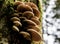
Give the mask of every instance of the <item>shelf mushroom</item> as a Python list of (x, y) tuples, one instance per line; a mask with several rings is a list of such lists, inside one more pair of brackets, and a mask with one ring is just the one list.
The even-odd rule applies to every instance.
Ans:
[(9, 20), (14, 21), (19, 21), (21, 20), (17, 17), (13, 17)]
[(15, 26), (22, 26), (22, 25), (19, 21), (15, 21), (13, 22)]
[(28, 30), (31, 34), (33, 42), (34, 41), (40, 41), (41, 40), (41, 36), (36, 30), (32, 29), (28, 29), (27, 32)]
[(21, 4), (17, 6), (17, 11), (20, 12), (31, 11), (33, 12), (32, 8), (30, 6), (23, 4)]
[(31, 2), (27, 2), (24, 4), (31, 6), (31, 8), (35, 8), (38, 9), (38, 7), (36, 6), (37, 5)]
[(19, 32), (19, 28), (17, 26), (13, 25), (12, 29), (15, 31)]
[(23, 16), (27, 18), (27, 19), (31, 19), (34, 15), (34, 13), (30, 11), (27, 11), (23, 13)]
[(24, 38), (28, 39), (26, 40), (31, 40), (31, 37), (29, 33), (27, 32), (21, 31), (20, 34), (22, 34)]

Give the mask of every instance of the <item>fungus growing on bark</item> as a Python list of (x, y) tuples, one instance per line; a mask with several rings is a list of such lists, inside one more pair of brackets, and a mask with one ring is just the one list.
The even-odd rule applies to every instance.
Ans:
[(40, 41), (41, 40), (41, 36), (36, 30), (32, 29), (28, 29), (27, 32), (28, 30), (31, 34), (32, 38), (32, 40), (36, 41)]
[(31, 19), (34, 15), (34, 13), (30, 11), (27, 11), (23, 13), (23, 16), (27, 18), (27, 19)]
[(33, 12), (32, 8), (29, 6), (24, 4), (20, 4), (19, 6), (18, 4), (17, 10), (18, 12), (22, 12), (29, 11)]

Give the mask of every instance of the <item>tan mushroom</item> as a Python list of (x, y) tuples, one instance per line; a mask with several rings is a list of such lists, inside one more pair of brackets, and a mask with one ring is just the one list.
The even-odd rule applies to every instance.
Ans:
[(9, 20), (14, 21), (19, 21), (21, 20), (17, 17), (13, 17)]
[(33, 8), (33, 11), (34, 15), (38, 17), (39, 19), (40, 17), (40, 11), (35, 8)]
[(19, 14), (17, 13), (15, 13), (10, 16), (14, 17), (19, 17)]
[(36, 19), (32, 18), (30, 19), (33, 21), (38, 25), (40, 25), (40, 21)]
[(36, 16), (35, 16), (30, 19), (34, 19), (38, 20), (40, 19)]
[(21, 21), (27, 20), (26, 17), (19, 17)]
[(33, 8), (39, 9), (38, 8), (35, 3), (31, 2), (27, 2), (24, 4), (31, 6)]
[(31, 40), (31, 37), (29, 33), (27, 32), (21, 31), (20, 34), (22, 34), (24, 37), (25, 38), (28, 40)]
[(17, 28), (14, 24), (12, 28), (14, 31), (20, 32), (19, 31), (18, 26)]
[(14, 5), (24, 4), (24, 3), (20, 1), (16, 1), (15, 3), (14, 1)]
[(27, 11), (23, 13), (24, 14), (22, 15), (28, 19), (32, 18), (34, 15), (34, 13), (30, 11)]
[(28, 26), (30, 25), (31, 26), (36, 26), (36, 23), (30, 20), (24, 20), (24, 22), (23, 23)]
[(28, 29), (26, 30), (31, 29), (33, 29), (37, 31), (38, 32), (40, 32), (40, 28), (37, 26), (29, 26), (24, 28)]
[(19, 12), (19, 17), (23, 17), (23, 13)]
[(21, 5), (18, 5), (17, 10), (19, 12), (31, 11), (33, 11), (31, 7), (27, 5), (23, 4), (19, 4)]
[(17, 6), (21, 4), (25, 4), (24, 3), (20, 1), (16, 1), (15, 3), (14, 1), (14, 9), (17, 9)]
[(41, 40), (41, 36), (36, 30), (32, 29), (28, 29), (28, 30), (31, 34), (33, 42), (34, 41), (40, 41)]
[(15, 21), (13, 22), (15, 26), (22, 26), (22, 25), (19, 21)]

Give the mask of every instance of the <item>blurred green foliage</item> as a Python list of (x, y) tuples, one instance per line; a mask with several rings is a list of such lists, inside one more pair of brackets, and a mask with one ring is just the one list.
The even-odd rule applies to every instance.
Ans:
[(60, 13), (58, 12), (57, 11), (59, 11), (60, 11), (60, 0), (57, 0), (56, 3), (56, 7), (53, 9), (56, 10), (56, 12), (57, 12), (55, 16), (52, 18), (60, 18)]

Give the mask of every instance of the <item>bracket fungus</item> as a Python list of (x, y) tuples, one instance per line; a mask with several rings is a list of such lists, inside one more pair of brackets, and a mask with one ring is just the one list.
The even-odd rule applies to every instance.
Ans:
[[(27, 19), (31, 19), (34, 15), (34, 13), (30, 11), (27, 11), (23, 13), (23, 16), (27, 18)], [(28, 18), (28, 16), (29, 16), (29, 17)]]
[(22, 25), (19, 21), (15, 21), (13, 22), (15, 26), (22, 26)]
[(33, 12), (32, 8), (29, 6), (24, 4), (20, 4), (19, 6), (18, 4), (17, 11), (20, 12), (31, 11)]
[(40, 35), (37, 31), (32, 29), (28, 29), (27, 32), (28, 30), (31, 34), (32, 38), (32, 40), (36, 41), (40, 41), (41, 40), (41, 36)]
[[(12, 26), (11, 27), (13, 29), (13, 31), (17, 31), (18, 33), (16, 36), (19, 36), (19, 37), (16, 38), (19, 38), (19, 40), (21, 40), (23, 42), (22, 39), (24, 40), (27, 41), (27, 40), (32, 41), (33, 40), (33, 41), (40, 41), (41, 40), (41, 35), (40, 35), (40, 28), (39, 28), (40, 22), (39, 19), (40, 19), (40, 11), (38, 10), (38, 7), (36, 6), (37, 5), (31, 2), (20, 2), (20, 1), (14, 2), (14, 7), (13, 7), (15, 11), (18, 11), (13, 13), (13, 14), (11, 14), (11, 16), (9, 20), (12, 21)], [(20, 36), (23, 36), (24, 37), (24, 39), (23, 38), (20, 38)], [(12, 32), (12, 33), (16, 33), (16, 32)], [(15, 35), (14, 35), (15, 36)], [(26, 39), (26, 40), (25, 39)], [(20, 44), (20, 43), (19, 43)], [(26, 44), (27, 44), (27, 43)]]
[(15, 31), (19, 32), (19, 28), (17, 26), (13, 25), (12, 29)]

